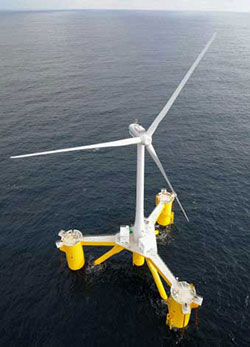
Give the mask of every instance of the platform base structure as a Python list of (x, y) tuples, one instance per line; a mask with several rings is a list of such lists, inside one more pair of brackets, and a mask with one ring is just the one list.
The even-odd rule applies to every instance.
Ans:
[[(84, 236), (79, 230), (60, 231), (59, 234), (62, 240), (56, 242), (56, 246), (62, 251), (65, 252), (68, 266), (72, 270), (79, 270), (85, 265), (84, 248), (87, 246), (111, 246), (113, 247), (92, 263), (97, 266), (108, 260), (108, 259), (124, 250), (131, 252), (134, 266), (142, 266), (146, 262), (161, 297), (168, 304), (168, 313), (166, 319), (166, 323), (170, 329), (175, 328), (183, 329), (188, 325), (192, 309), (197, 308), (202, 304), (203, 298), (197, 295), (194, 285), (183, 281), (179, 281), (173, 274), (158, 254), (155, 229), (155, 224), (158, 220), (165, 226), (171, 224), (173, 220), (172, 204), (175, 196), (171, 196), (171, 193), (161, 192), (163, 197), (158, 198), (157, 205), (149, 217), (144, 219), (144, 226), (143, 235), (138, 239), (136, 238), (132, 227), (126, 226), (120, 226), (120, 232), (113, 235)], [(162, 279), (170, 288), (170, 293), (169, 298), (166, 292)], [(168, 194), (168, 198), (166, 200), (166, 194)], [(171, 203), (171, 208), (167, 205)]]

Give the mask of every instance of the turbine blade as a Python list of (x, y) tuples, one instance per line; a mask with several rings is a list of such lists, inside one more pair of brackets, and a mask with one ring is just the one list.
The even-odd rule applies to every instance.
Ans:
[[(153, 146), (151, 145), (150, 145), (146, 147), (150, 155), (158, 167), (166, 181), (168, 185), (171, 190), (171, 191), (175, 193), (174, 189), (166, 174), (162, 165), (155, 151)], [(189, 222), (189, 219), (179, 199), (177, 195), (176, 194), (176, 198), (177, 202), (187, 221)]]
[(148, 134), (152, 136), (159, 124), (167, 114), (171, 107), (189, 79), (196, 68), (202, 59), (212, 43), (215, 39), (216, 35), (216, 33), (214, 33), (211, 38), (198, 56), (197, 58), (186, 74), (177, 88), (170, 98), (167, 103), (152, 123), (147, 131)]
[(132, 138), (115, 141), (97, 144), (69, 148), (54, 150), (50, 151), (33, 153), (29, 154), (14, 156), (9, 157), (12, 159), (29, 157), (45, 155), (68, 152), (86, 150), (92, 149), (96, 149), (110, 147), (115, 147), (126, 146), (134, 144), (137, 144), (141, 142), (141, 139), (138, 137), (134, 137), (136, 138)]

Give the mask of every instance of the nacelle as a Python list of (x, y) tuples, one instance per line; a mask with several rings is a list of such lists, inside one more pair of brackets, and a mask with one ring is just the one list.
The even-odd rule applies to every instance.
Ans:
[(146, 132), (145, 128), (144, 128), (140, 125), (136, 123), (133, 123), (129, 125), (129, 132), (132, 137), (141, 137), (142, 134)]
[(129, 125), (129, 132), (132, 137), (140, 137), (143, 145), (148, 146), (152, 143), (152, 139), (150, 135), (148, 135), (145, 129), (140, 125), (136, 123), (134, 123)]

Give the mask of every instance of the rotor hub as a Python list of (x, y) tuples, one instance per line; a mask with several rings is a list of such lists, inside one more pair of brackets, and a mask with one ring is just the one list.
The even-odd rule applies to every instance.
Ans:
[(141, 143), (146, 146), (148, 146), (152, 144), (152, 137), (145, 132), (145, 133), (141, 135), (141, 141), (142, 141)]

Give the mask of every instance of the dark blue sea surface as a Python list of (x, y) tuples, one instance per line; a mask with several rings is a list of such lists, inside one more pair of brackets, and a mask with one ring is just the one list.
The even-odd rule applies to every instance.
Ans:
[[(249, 199), (250, 193), (250, 14), (123, 11), (56, 11), (58, 12), (0, 12), (0, 279), (0, 346), (11, 346), (250, 346), (250, 227)], [(176, 276), (195, 285), (198, 293), (205, 298), (199, 313), (199, 324), (196, 329), (193, 316), (182, 340), (180, 332), (170, 331), (165, 324), (167, 309), (160, 298), (147, 267), (133, 268), (131, 253), (125, 252), (115, 256), (97, 271), (91, 267), (91, 261), (107, 249), (103, 248), (85, 248), (88, 265), (80, 271), (72, 272), (66, 266), (64, 254), (55, 248), (58, 231), (76, 228), (86, 234), (117, 233), (120, 224), (133, 224), (135, 202), (136, 146), (129, 147), (63, 154), (19, 160), (9, 160), (11, 155), (110, 141), (128, 137), (128, 125), (136, 119), (147, 128), (158, 114), (184, 75), (214, 31), (218, 33), (217, 38), (154, 136), (154, 146), (190, 218), (189, 225), (175, 205), (175, 225), (166, 242), (159, 245), (159, 253)], [(155, 194), (166, 184), (151, 159), (146, 156), (145, 215), (153, 210)]]

